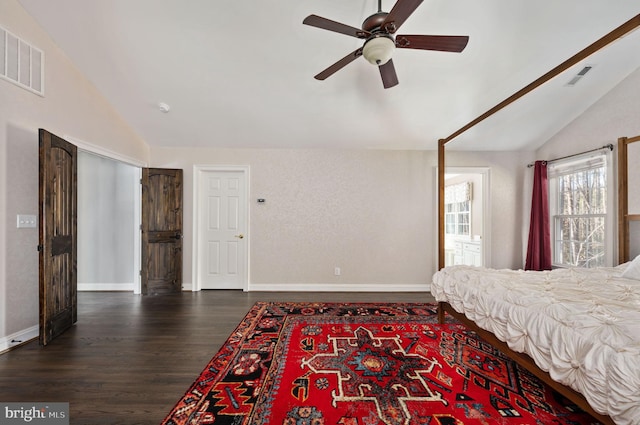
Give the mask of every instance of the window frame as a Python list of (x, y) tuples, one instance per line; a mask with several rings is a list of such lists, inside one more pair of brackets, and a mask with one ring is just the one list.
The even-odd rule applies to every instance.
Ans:
[[(465, 201), (448, 203), (445, 204), (445, 234), (451, 236), (462, 236), (471, 237), (471, 225), (472, 221), (471, 210), (471, 203), (470, 199)], [(459, 231), (461, 226), (467, 226), (467, 233), (460, 233)], [(466, 223), (460, 219), (464, 216), (468, 217)], [(449, 226), (453, 226), (454, 232), (449, 232)], [(467, 208), (462, 209), (463, 204), (467, 204)], [(449, 206), (451, 206), (451, 211), (448, 211)], [(453, 218), (453, 220), (449, 219)]]
[[(615, 187), (616, 183), (614, 173), (613, 156), (609, 150), (577, 156), (563, 161), (558, 161), (548, 165), (549, 212), (552, 259), (552, 267), (557, 268), (580, 267), (588, 267), (588, 260), (586, 265), (579, 266), (560, 262), (562, 254), (557, 251), (559, 245), (568, 241), (560, 239), (558, 220), (566, 218), (579, 220), (585, 218), (604, 219), (604, 236), (603, 245), (604, 255), (603, 262), (600, 266), (613, 266), (617, 235), (615, 231), (615, 220), (614, 215), (617, 199)], [(606, 181), (604, 186), (605, 192), (605, 208), (604, 212), (589, 214), (559, 214), (561, 200), (558, 186), (559, 177), (595, 169), (605, 167), (604, 177)]]

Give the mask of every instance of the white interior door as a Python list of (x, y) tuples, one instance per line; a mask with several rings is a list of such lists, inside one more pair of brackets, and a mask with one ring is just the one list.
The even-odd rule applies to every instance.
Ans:
[(248, 209), (247, 170), (234, 168), (222, 169), (200, 169), (197, 173), (197, 225), (196, 229), (197, 249), (197, 278), (196, 289), (246, 289), (248, 270)]

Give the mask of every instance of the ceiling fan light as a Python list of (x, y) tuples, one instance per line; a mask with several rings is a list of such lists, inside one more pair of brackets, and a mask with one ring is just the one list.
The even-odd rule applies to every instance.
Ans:
[(395, 42), (390, 37), (384, 36), (378, 36), (367, 41), (363, 47), (362, 53), (366, 60), (372, 64), (380, 66), (385, 64), (391, 59), (395, 46)]

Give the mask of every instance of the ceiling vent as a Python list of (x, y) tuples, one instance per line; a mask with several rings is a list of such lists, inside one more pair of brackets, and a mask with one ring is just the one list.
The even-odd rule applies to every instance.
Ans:
[(578, 81), (588, 73), (592, 68), (592, 66), (588, 65), (583, 68), (565, 85), (569, 86), (573, 86), (576, 85)]
[(0, 78), (4, 79), (41, 96), (44, 96), (44, 53), (39, 49), (33, 46), (4, 28), (0, 26)]

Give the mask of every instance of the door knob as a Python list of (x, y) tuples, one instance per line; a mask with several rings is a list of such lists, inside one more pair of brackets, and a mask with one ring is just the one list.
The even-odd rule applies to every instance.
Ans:
[(240, 235), (235, 235), (236, 238), (243, 239), (244, 237), (244, 235), (242, 234), (238, 234)]

